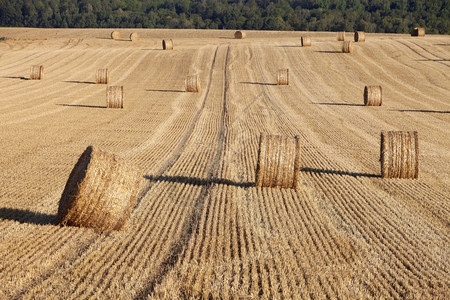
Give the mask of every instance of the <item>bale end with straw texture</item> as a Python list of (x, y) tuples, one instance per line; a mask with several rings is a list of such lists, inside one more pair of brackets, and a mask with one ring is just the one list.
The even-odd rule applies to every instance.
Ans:
[(111, 38), (114, 39), (120, 39), (121, 37), (121, 33), (118, 31), (113, 31), (111, 34)]
[(242, 31), (236, 31), (234, 35), (235, 39), (244, 39), (246, 37), (246, 33)]
[(380, 86), (365, 86), (364, 91), (364, 105), (367, 106), (381, 106), (382, 104), (382, 87)]
[(280, 85), (289, 85), (289, 69), (279, 69), (277, 75), (277, 84)]
[(363, 31), (356, 31), (354, 35), (354, 41), (357, 42), (365, 42), (365, 32)]
[(412, 30), (411, 35), (414, 36), (425, 36), (425, 28), (416, 27)]
[(31, 65), (30, 78), (32, 80), (42, 80), (44, 77), (44, 69), (43, 65), (33, 65), (32, 67)]
[(165, 39), (167, 40), (163, 40), (162, 43), (163, 50), (173, 50), (173, 43), (172, 39)]
[(188, 75), (185, 81), (185, 88), (186, 92), (199, 92), (200, 90), (200, 80), (198, 75)]
[(92, 146), (88, 146), (76, 163), (69, 177), (59, 202), (58, 215), (58, 224), (92, 228), (99, 232), (108, 232), (112, 230), (118, 230), (122, 228), (130, 214), (137, 198), (142, 177), (137, 169), (130, 165), (120, 157), (100, 150)]
[(134, 32), (135, 33), (131, 33), (130, 36), (130, 41), (139, 41), (140, 39), (140, 37), (138, 33)]
[(302, 36), (301, 39), (301, 46), (304, 47), (311, 46), (311, 37), (309, 36)]
[(345, 41), (345, 31), (343, 32), (337, 32), (337, 41)]
[(261, 134), (260, 137), (258, 160), (256, 174), (256, 187), (272, 187), (291, 188), (296, 189), (298, 184), (298, 180), (300, 169), (300, 143), (299, 136), (292, 137)]
[(106, 89), (106, 107), (109, 108), (123, 108), (123, 86), (108, 86)]
[(347, 41), (343, 42), (342, 48), (342, 52), (345, 53), (353, 53), (353, 42), (351, 41)]
[(381, 176), (384, 178), (412, 178), (417, 179), (419, 175), (419, 152), (418, 135), (417, 131), (382, 131), (381, 134), (380, 153), (381, 171)]
[(109, 76), (109, 71), (106, 67), (105, 69), (98, 69), (96, 73), (96, 83), (99, 84), (108, 84), (109, 82), (110, 77)]

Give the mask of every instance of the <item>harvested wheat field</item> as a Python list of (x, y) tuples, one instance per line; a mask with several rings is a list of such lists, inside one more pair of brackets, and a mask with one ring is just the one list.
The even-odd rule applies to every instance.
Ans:
[[(352, 298), (449, 299), (450, 290), (450, 36), (428, 35), (420, 38), (404, 35), (366, 33), (365, 43), (355, 43), (352, 55), (343, 53), (335, 32), (266, 32), (246, 31), (246, 39), (235, 39), (233, 30), (119, 30), (121, 38), (111, 39), (112, 29), (50, 29), (0, 28), (0, 64), (0, 133), (2, 153), (0, 161), (0, 299), (183, 299), (187, 298), (298, 299)], [(116, 156), (140, 172), (141, 186), (132, 210), (121, 230), (100, 232), (94, 228), (58, 225), (58, 205), (69, 175), (83, 152), (90, 145)], [(261, 134), (298, 138), (301, 150), (297, 189), (256, 187), (256, 174)], [(380, 135), (382, 131), (418, 131), (420, 168), (419, 179), (381, 178)], [(124, 109), (106, 109), (105, 85), (96, 84), (96, 70), (109, 69), (111, 86), (123, 86)], [(89, 173), (89, 185), (102, 186), (113, 175), (122, 193), (128, 193), (120, 178), (105, 160), (102, 176)], [(364, 86), (383, 86), (383, 106), (364, 106)], [(197, 93), (185, 92), (185, 78), (198, 73), (202, 89)], [(276, 85), (278, 69), (290, 69), (290, 85)], [(32, 64), (46, 67), (43, 80), (29, 80)], [(168, 52), (161, 49), (161, 39), (173, 38), (177, 47)], [(314, 42), (311, 47), (300, 47), (300, 36), (307, 34)], [(130, 33), (139, 33), (140, 40), (130, 42)], [(277, 159), (284, 163), (282, 152)]]

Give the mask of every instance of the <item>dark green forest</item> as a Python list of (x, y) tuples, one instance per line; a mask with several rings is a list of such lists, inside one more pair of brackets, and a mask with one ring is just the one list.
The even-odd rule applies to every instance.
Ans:
[(360, 30), (368, 32), (391, 33), (409, 33), (412, 27), (425, 27), (428, 33), (450, 34), (450, 0), (439, 1), (435, 0), (314, 0), (149, 0), (0, 0), (0, 26), (11, 26), (68, 28), (177, 28), (270, 30), (351, 31)]

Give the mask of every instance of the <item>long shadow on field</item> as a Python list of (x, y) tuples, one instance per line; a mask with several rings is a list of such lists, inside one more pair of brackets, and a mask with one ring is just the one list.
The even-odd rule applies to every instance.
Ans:
[(150, 175), (145, 175), (144, 178), (148, 180), (157, 182), (160, 181), (189, 184), (196, 185), (207, 186), (211, 184), (222, 184), (245, 188), (255, 186), (255, 183), (251, 182), (237, 182), (225, 179), (214, 178), (210, 180), (198, 178), (182, 176), (157, 176), (157, 177)]
[(406, 110), (391, 110), (391, 111), (408, 112), (414, 112), (431, 113), (444, 113), (442, 114), (450, 113), (450, 111), (442, 111), (426, 110), (408, 110), (404, 109)]
[(335, 170), (316, 169), (312, 168), (301, 168), (301, 172), (306, 172), (320, 174), (328, 174), (343, 175), (355, 177), (366, 177), (377, 178), (382, 176), (379, 174), (359, 173), (355, 172), (351, 172)]
[(417, 59), (414, 61), (430, 61), (439, 62), (450, 61), (450, 59)]
[(102, 106), (88, 105), (69, 104), (55, 104), (61, 106), (75, 107), (92, 108), (101, 108), (106, 109), (106, 106)]
[(148, 89), (145, 91), (156, 92), (183, 92), (184, 94), (185, 90), (178, 90), (162, 89)]
[(298, 45), (279, 45), (281, 46), (277, 46), (275, 47), (286, 48), (299, 48), (302, 46)]
[(16, 221), (22, 223), (34, 224), (39, 225), (57, 225), (57, 215), (53, 215), (42, 213), (33, 212), (28, 210), (17, 209), (11, 208), (0, 208), (0, 219)]
[(64, 82), (71, 83), (86, 84), (96, 84), (96, 82), (86, 81), (62, 81)]
[(246, 84), (261, 85), (278, 85), (275, 83), (270, 83), (254, 82), (239, 82), (242, 84)]
[(322, 50), (320, 51), (315, 51), (313, 52), (324, 53), (330, 54), (333, 53), (342, 53), (342, 51), (335, 51), (337, 50), (327, 51)]
[(360, 104), (344, 103), (317, 103), (313, 102), (313, 104), (320, 105), (341, 106), (364, 106), (364, 104)]
[(21, 76), (4, 76), (1, 78), (16, 79), (27, 80), (31, 80), (31, 78), (29, 78)]

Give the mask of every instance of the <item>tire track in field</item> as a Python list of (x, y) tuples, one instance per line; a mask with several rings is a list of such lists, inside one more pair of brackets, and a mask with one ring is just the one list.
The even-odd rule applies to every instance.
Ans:
[[(180, 258), (193, 234), (199, 223), (202, 213), (205, 209), (205, 202), (209, 196), (211, 189), (216, 185), (211, 182), (217, 171), (220, 161), (224, 139), (225, 129), (225, 120), (228, 114), (227, 111), (227, 94), (229, 86), (228, 79), (228, 71), (229, 55), (231, 46), (228, 44), (224, 65), (224, 82), (222, 102), (222, 110), (217, 148), (215, 157), (208, 172), (206, 180), (206, 184), (201, 191), (199, 197), (195, 200), (191, 215), (184, 220), (184, 224), (182, 226), (182, 234), (178, 240), (173, 242), (173, 245), (169, 252), (168, 257), (163, 261), (158, 270), (153, 277), (138, 294), (134, 299), (140, 299), (148, 295), (154, 292), (155, 286), (161, 283)], [(212, 83), (212, 73), (214, 65), (210, 69), (211, 74), (209, 83), (208, 84), (208, 91), (205, 96), (205, 103), (208, 96), (210, 87)], [(186, 135), (185, 144), (193, 131), (195, 124), (190, 129), (190, 133)], [(180, 156), (181, 151), (174, 159), (167, 169), (171, 167)], [(220, 47), (216, 47), (216, 55), (218, 48)]]
[[(435, 61), (447, 67), (450, 67), (450, 65), (444, 61), (446, 61), (449, 59), (441, 57), (431, 52), (425, 48), (417, 44), (418, 43), (410, 42), (420, 48), (426, 52), (442, 60), (445, 60), (443, 61)], [(430, 58), (424, 55), (420, 52), (409, 45), (405, 42), (404, 42), (397, 40), (397, 42), (403, 45), (418, 55), (426, 60), (429, 60)]]

